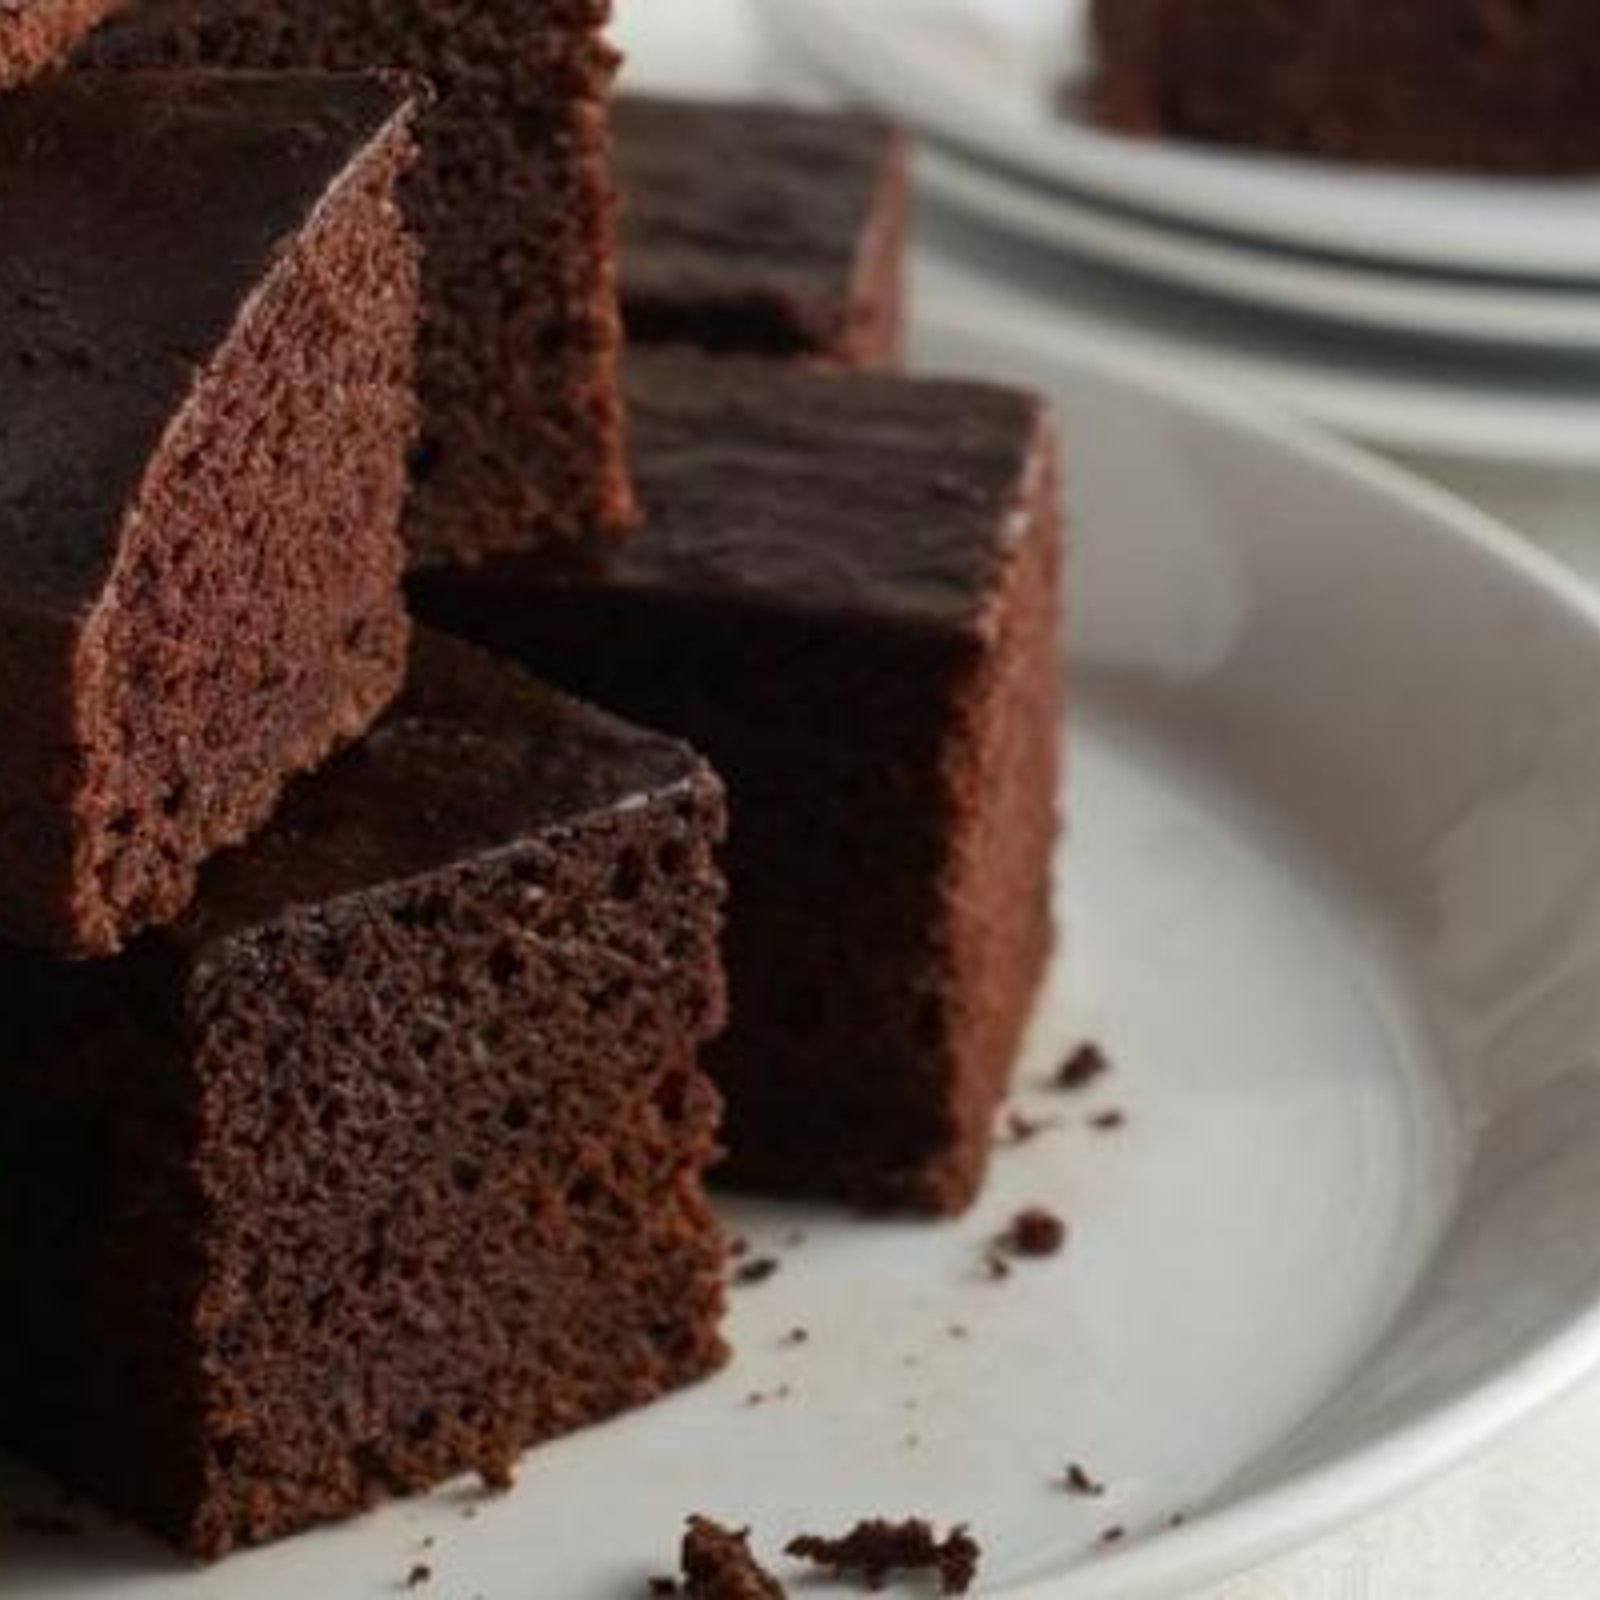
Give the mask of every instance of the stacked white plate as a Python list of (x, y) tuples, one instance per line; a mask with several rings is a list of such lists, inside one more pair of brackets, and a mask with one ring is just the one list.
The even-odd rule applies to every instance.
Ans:
[(1380, 445), (1452, 455), (1573, 465), (1600, 462), (1600, 182), (1549, 182), (1389, 172), (1106, 135), (1073, 111), (1073, 90), (1088, 66), (1082, 4), (1055, 0), (764, 0), (763, 9), (789, 57), (832, 88), (880, 109), (921, 135), (923, 192), (967, 225), (950, 233), (954, 248), (984, 253), (986, 270), (1003, 264), (1022, 290), (1050, 298), (1052, 338), (1117, 350), (1151, 367), (1257, 388), (1304, 414)]

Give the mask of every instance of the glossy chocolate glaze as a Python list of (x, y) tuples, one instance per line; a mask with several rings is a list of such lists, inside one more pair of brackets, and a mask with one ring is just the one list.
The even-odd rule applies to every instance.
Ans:
[(832, 373), (672, 353), (637, 355), (629, 360), (628, 391), (636, 476), (647, 519), (645, 531), (622, 556), (609, 581), (718, 596), (739, 594), (786, 607), (961, 627), (977, 626), (999, 570), (1028, 527), (1020, 513), (1045, 450), (1046, 414), (1042, 401), (1020, 392), (978, 383)]

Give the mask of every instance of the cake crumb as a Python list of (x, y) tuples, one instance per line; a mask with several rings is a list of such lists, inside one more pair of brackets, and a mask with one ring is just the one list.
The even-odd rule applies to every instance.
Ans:
[(1105, 1485), (1102, 1481), (1095, 1479), (1080, 1463), (1072, 1462), (1066, 1468), (1061, 1481), (1064, 1489), (1069, 1493), (1080, 1496), (1097, 1498), (1106, 1494)]
[(1004, 1143), (1013, 1147), (1027, 1144), (1043, 1134), (1058, 1130), (1065, 1125), (1059, 1117), (1034, 1117), (1020, 1110), (1012, 1109), (1006, 1114), (1004, 1126)]
[(1111, 1547), (1119, 1544), (1127, 1538), (1127, 1529), (1121, 1525), (1114, 1525), (1104, 1530), (1099, 1536), (1098, 1543), (1103, 1547)]
[(774, 1257), (764, 1256), (744, 1261), (737, 1267), (733, 1275), (733, 1281), (740, 1286), (752, 1286), (766, 1282), (779, 1271), (779, 1263)]
[(810, 1342), (811, 1335), (808, 1329), (804, 1327), (795, 1327), (788, 1332), (780, 1342), (784, 1345), (790, 1347), (802, 1346)]
[(1173, 1513), (1168, 1517), (1166, 1525), (1169, 1530), (1177, 1530), (1187, 1525), (1190, 1519), (1188, 1513), (1180, 1510)]
[(1090, 1125), (1094, 1130), (1103, 1132), (1120, 1130), (1128, 1124), (1128, 1115), (1123, 1109), (1114, 1108), (1095, 1114), (1089, 1119)]
[(785, 1400), (791, 1397), (793, 1392), (790, 1384), (784, 1383), (774, 1389), (765, 1391), (759, 1390), (750, 1391), (745, 1397), (744, 1404), (747, 1408), (756, 1408), (773, 1402)]
[(937, 1577), (942, 1594), (965, 1595), (976, 1578), (982, 1548), (964, 1526), (958, 1525), (941, 1541), (927, 1521), (919, 1518), (896, 1522), (879, 1519), (864, 1520), (840, 1539), (801, 1534), (786, 1546), (786, 1554), (811, 1562), (839, 1576), (858, 1575), (871, 1590), (881, 1589), (891, 1576), (901, 1573), (929, 1572)]
[(1002, 1259), (1006, 1256), (1037, 1259), (1057, 1255), (1064, 1247), (1068, 1232), (1066, 1223), (1057, 1215), (1043, 1207), (1033, 1206), (1019, 1212), (995, 1242), (994, 1254)]
[(1012, 1274), (1012, 1268), (1010, 1263), (998, 1248), (992, 1247), (985, 1256), (985, 1270), (990, 1280), (998, 1282), (1008, 1279)]
[(1067, 1092), (1082, 1091), (1113, 1070), (1110, 1061), (1099, 1045), (1089, 1042), (1076, 1049), (1057, 1070), (1053, 1080), (1054, 1087)]
[(690, 1516), (681, 1547), (682, 1583), (669, 1590), (652, 1588), (653, 1595), (678, 1594), (685, 1600), (786, 1600), (786, 1592), (780, 1583), (757, 1562), (749, 1547), (749, 1529), (732, 1531), (701, 1515)]
[(408, 1590), (415, 1590), (428, 1584), (432, 1579), (433, 1575), (432, 1568), (425, 1563), (416, 1563), (409, 1571), (404, 1582), (404, 1588)]

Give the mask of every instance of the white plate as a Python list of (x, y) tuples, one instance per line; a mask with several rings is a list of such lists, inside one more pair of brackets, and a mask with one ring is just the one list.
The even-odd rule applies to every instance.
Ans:
[(928, 292), (982, 301), (988, 312), (1016, 327), (1024, 338), (1072, 359), (1108, 358), (1158, 386), (1205, 384), (1225, 392), (1244, 391), (1370, 445), (1434, 458), (1546, 468), (1592, 468), (1600, 458), (1600, 379), (1591, 363), (1558, 363), (1534, 352), (1469, 352), (1388, 339), (1361, 332), (1303, 328), (1216, 300), (1175, 292), (1065, 259), (1021, 252), (1011, 243), (935, 215), (926, 218), (917, 270)]
[(1060, 189), (1047, 189), (930, 146), (920, 152), (919, 173), (924, 192), (1026, 243), (1139, 274), (1144, 278), (1288, 316), (1317, 319), (1404, 337), (1448, 340), (1486, 347), (1527, 348), (1561, 354), (1600, 354), (1600, 292), (1567, 286), (1548, 287), (1403, 272), (1278, 251), (1173, 226), (1155, 219), (1086, 202)]
[(1476, 274), (1600, 281), (1600, 184), (1398, 173), (1109, 136), (1061, 111), (1062, 86), (1084, 70), (1082, 4), (1044, 0), (760, 0), (760, 7), (793, 49), (842, 86), (929, 137), (977, 159), (1098, 200), (1142, 209), (1178, 221), (1313, 251)]
[[(1600, 615), (1573, 582), (1443, 495), (1287, 425), (1198, 410), (1087, 366), (1061, 366), (990, 337), (921, 331), (924, 362), (1042, 383), (1062, 406), (1070, 459), (1078, 703), (1064, 891), (1069, 953), (1021, 1070), (1019, 1101), (1067, 1125), (1004, 1153), (979, 1213), (957, 1227), (895, 1225), (759, 1207), (729, 1207), (732, 1223), (784, 1263), (773, 1281), (735, 1293), (736, 1367), (696, 1392), (530, 1456), (517, 1491), (468, 1517), (460, 1490), (190, 1575), (129, 1536), (29, 1542), (7, 1534), (5, 1594), (95, 1600), (388, 1600), (420, 1559), (440, 1600), (622, 1600), (669, 1561), (685, 1512), (751, 1523), (764, 1551), (803, 1528), (837, 1529), (870, 1511), (969, 1520), (988, 1550), (982, 1592), (1018, 1600), (1115, 1600), (1156, 1595), (1238, 1566), (1387, 1497), (1561, 1391), (1600, 1355), (1600, 1076), (1595, 1045), (1600, 986)], [(1067, 1252), (993, 1284), (980, 1268), (986, 1241), (1021, 1204), (1057, 1206), (1074, 1224)], [(1086, 1034), (1105, 1042), (1118, 1070), (1092, 1097), (1062, 1097), (1039, 1087), (1068, 1046)], [(1069, 1459), (1108, 1481), (1104, 1500), (1073, 1499), (1053, 1484)], [(1130, 1113), (1121, 1133), (1092, 1133), (1086, 1113), (1110, 1105)], [(1130, 1532), (1111, 1550), (1096, 1538), (1114, 1524)]]

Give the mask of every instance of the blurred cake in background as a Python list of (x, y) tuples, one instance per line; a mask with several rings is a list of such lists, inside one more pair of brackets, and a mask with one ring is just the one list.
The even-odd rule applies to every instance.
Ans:
[(678, 344), (720, 353), (806, 359), (845, 366), (897, 366), (903, 355), (907, 186), (905, 141), (897, 132), (864, 116), (755, 103), (726, 103), (629, 95), (615, 103), (616, 156), (623, 203), (620, 236), (622, 310), (629, 340), (636, 345)]
[(1090, 91), (1093, 117), (1106, 128), (1138, 135), (1184, 139), (1369, 163), (1556, 175), (1600, 170), (1600, 10), (1589, 0), (1413, 0), (1406, 4), (1353, 4), (1348, 0), (1093, 0), (1091, 18), (1096, 65)]

